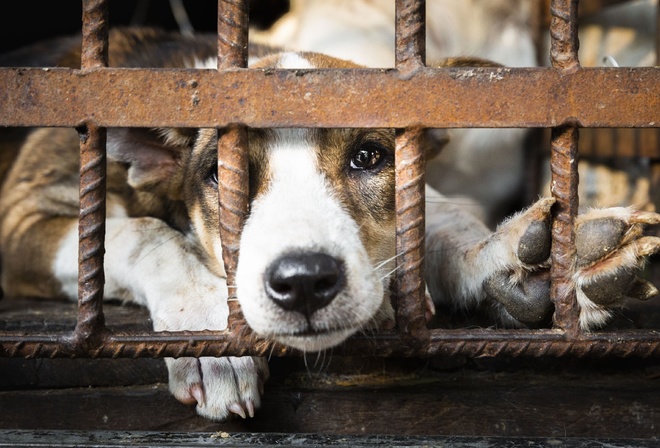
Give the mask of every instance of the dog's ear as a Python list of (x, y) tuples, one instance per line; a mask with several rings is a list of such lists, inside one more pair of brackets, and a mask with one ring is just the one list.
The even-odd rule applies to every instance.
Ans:
[(164, 182), (169, 183), (175, 178), (182, 168), (182, 160), (190, 154), (196, 133), (195, 129), (157, 129), (135, 128), (109, 128), (108, 132), (107, 143), (108, 158), (127, 167), (128, 173), (128, 182), (133, 188), (140, 189), (147, 188)]

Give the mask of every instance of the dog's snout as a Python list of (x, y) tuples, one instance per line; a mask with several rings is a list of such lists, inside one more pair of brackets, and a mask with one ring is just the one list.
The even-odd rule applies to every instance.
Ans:
[(285, 310), (298, 312), (308, 317), (318, 310), (328, 305), (343, 288), (346, 281), (343, 263), (339, 260), (329, 255), (322, 253), (312, 252), (310, 253), (299, 253), (284, 255), (272, 263), (265, 276), (265, 287), (268, 297), (279, 306)]

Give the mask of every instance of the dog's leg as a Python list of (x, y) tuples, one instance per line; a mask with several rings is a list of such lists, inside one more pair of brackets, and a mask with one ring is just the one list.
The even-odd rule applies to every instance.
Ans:
[[(526, 210), (509, 219), (492, 233), (462, 206), (447, 200), (428, 199), (440, 197), (436, 192), (427, 191), (427, 282), (435, 301), (444, 301), (461, 308), (485, 308), (491, 311), (497, 325), (538, 327), (548, 324), (553, 308), (549, 298), (548, 272), (550, 248), (550, 209), (554, 202), (551, 198), (542, 199)], [(636, 276), (646, 257), (660, 249), (660, 239), (642, 236), (643, 225), (660, 223), (660, 215), (633, 211), (629, 209), (614, 208), (593, 211), (579, 216), (576, 225), (577, 261), (575, 281), (580, 312), (580, 324), (583, 329), (590, 329), (606, 323), (613, 310), (621, 306), (626, 297), (646, 299), (658, 293), (654, 287)]]
[[(226, 280), (209, 271), (199, 258), (193, 244), (187, 240), (185, 235), (175, 230), (159, 219), (142, 217), (138, 218), (111, 218), (107, 220), (105, 271), (106, 278), (105, 293), (107, 297), (118, 297), (128, 299), (149, 308), (155, 331), (199, 330), (226, 330), (228, 313)], [(251, 357), (197, 358), (167, 359), (170, 389), (176, 398), (187, 404), (196, 404), (198, 414), (220, 421), (233, 413), (243, 417), (252, 416), (260, 404), (260, 392), (268, 375), (267, 364), (263, 358)], [(72, 225), (58, 251), (54, 267), (55, 274), (69, 296), (75, 297), (77, 286), (77, 226)]]

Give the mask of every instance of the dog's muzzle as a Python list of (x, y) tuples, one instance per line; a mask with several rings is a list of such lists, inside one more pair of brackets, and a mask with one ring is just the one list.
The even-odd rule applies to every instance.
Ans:
[(302, 314), (309, 320), (313, 313), (327, 306), (344, 288), (346, 284), (346, 278), (343, 261), (326, 254), (318, 252), (301, 252), (284, 255), (275, 260), (268, 268), (264, 277), (264, 284), (266, 293), (269, 299), (286, 311), (292, 311)]

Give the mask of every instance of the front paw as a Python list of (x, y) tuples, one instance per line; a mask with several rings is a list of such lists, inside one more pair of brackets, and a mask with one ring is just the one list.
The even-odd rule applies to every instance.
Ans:
[(627, 208), (609, 208), (593, 210), (577, 217), (576, 225), (577, 268), (575, 278), (577, 300), (580, 307), (580, 327), (587, 330), (601, 326), (608, 321), (614, 309), (621, 308), (627, 298), (646, 300), (658, 294), (658, 290), (650, 283), (640, 278), (637, 274), (646, 261), (646, 257), (660, 250), (660, 238), (643, 235), (645, 225), (660, 224), (660, 214), (638, 211)]
[(169, 388), (173, 395), (184, 404), (196, 405), (196, 410), (199, 415), (217, 421), (226, 420), (233, 414), (244, 418), (254, 416), (255, 410), (259, 408), (265, 382), (269, 375), (268, 367), (265, 359), (257, 357), (222, 357), (218, 358), (206, 357), (190, 358), (166, 359), (169, 373)]
[(483, 290), (488, 297), (496, 302), (496, 320), (507, 326), (516, 326), (541, 327), (550, 323), (554, 307), (549, 296), (549, 278), (548, 271), (551, 242), (551, 228), (550, 211), (554, 201), (551, 197), (539, 201), (525, 211), (513, 217), (500, 226), (488, 240), (486, 244), (492, 247), (483, 251), (486, 255), (482, 261), (489, 266), (490, 273), (483, 282)]

